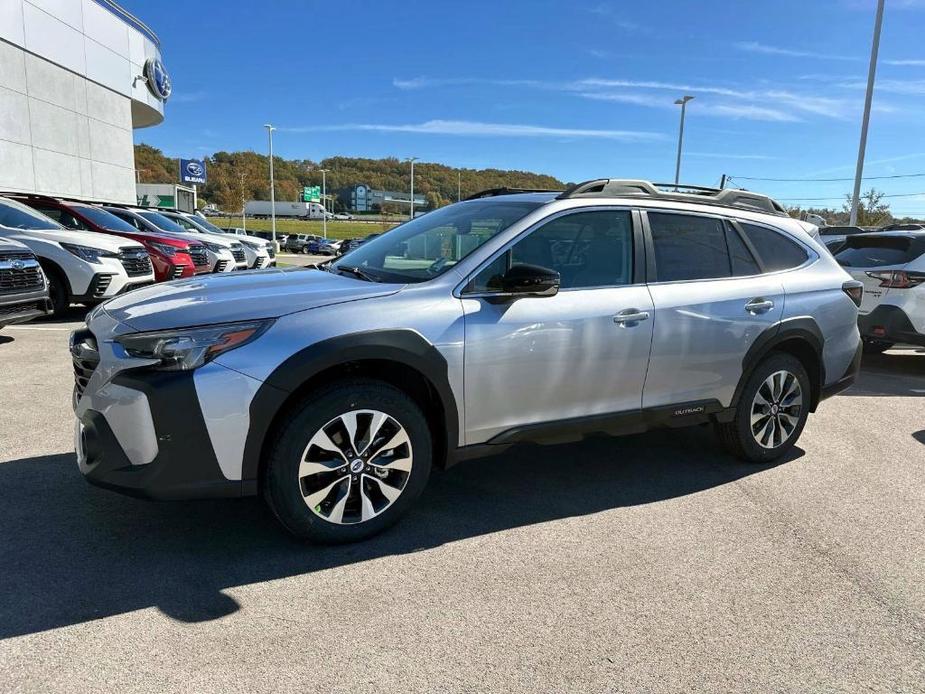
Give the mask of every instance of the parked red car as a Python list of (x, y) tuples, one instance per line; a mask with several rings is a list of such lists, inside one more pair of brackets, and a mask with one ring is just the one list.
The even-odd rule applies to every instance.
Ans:
[(188, 277), (209, 271), (209, 264), (205, 246), (200, 243), (177, 238), (168, 234), (161, 235), (141, 232), (116, 216), (99, 207), (84, 203), (68, 201), (44, 196), (26, 195), (10, 196), (50, 217), (68, 229), (95, 231), (128, 238), (143, 243), (152, 261), (156, 282)]

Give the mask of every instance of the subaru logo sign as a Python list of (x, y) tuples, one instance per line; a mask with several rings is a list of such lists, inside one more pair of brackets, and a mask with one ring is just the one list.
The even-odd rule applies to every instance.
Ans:
[(172, 90), (172, 86), (170, 78), (163, 64), (159, 59), (153, 58), (149, 58), (145, 64), (144, 72), (149, 89), (154, 96), (161, 100), (167, 100), (170, 95)]
[(181, 183), (185, 183), (205, 185), (207, 178), (205, 162), (201, 160), (188, 159), (180, 159), (180, 179)]
[(25, 266), (22, 260), (18, 259), (14, 259), (11, 263), (12, 270), (22, 270)]

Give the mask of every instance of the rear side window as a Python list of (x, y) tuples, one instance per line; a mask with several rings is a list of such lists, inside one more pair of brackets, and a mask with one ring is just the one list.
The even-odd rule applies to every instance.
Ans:
[(665, 282), (716, 278), (732, 277), (731, 261), (726, 239), (725, 225), (720, 219), (676, 214), (649, 212), (648, 217), (654, 247), (658, 282)]
[(732, 268), (732, 275), (738, 277), (760, 274), (761, 271), (755, 259), (737, 232), (731, 225), (727, 225), (726, 230), (728, 246)]
[(87, 226), (72, 214), (59, 208), (51, 207), (43, 207), (38, 205), (34, 208), (56, 221), (64, 227), (68, 229), (77, 230), (87, 230)]
[(864, 268), (899, 265), (903, 265), (917, 258), (925, 249), (913, 239), (902, 237), (880, 237), (867, 239), (851, 239), (845, 247), (836, 253), (835, 257), (838, 263), (845, 267), (857, 267)]
[(793, 268), (803, 264), (808, 258), (807, 252), (795, 242), (789, 239), (783, 234), (764, 227), (745, 223), (741, 223), (741, 227), (758, 254), (762, 261), (766, 272), (774, 272)]

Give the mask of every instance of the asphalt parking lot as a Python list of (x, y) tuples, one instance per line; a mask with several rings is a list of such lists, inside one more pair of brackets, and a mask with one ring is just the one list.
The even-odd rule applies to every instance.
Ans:
[(744, 465), (721, 453), (705, 428), (547, 447), (528, 446), (436, 474), (421, 503), (396, 528), (363, 544), (334, 548), (304, 546), (286, 537), (258, 500), (152, 504), (88, 486), (79, 476), (72, 451), (71, 368), (65, 343), (80, 314), (71, 321), (14, 327), (0, 331), (0, 491), (0, 690), (40, 692), (284, 691), (427, 692), (925, 691), (925, 350), (898, 349), (867, 360), (856, 388), (823, 404), (809, 422), (794, 456), (773, 468)]

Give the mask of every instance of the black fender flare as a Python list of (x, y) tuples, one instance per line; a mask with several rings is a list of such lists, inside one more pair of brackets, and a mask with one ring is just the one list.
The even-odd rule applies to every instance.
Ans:
[(331, 368), (357, 361), (372, 360), (399, 363), (423, 375), (432, 387), (442, 407), (445, 423), (446, 460), (459, 444), (459, 412), (455, 396), (449, 382), (447, 362), (441, 353), (418, 333), (410, 330), (375, 330), (330, 338), (301, 349), (277, 366), (257, 391), (250, 405), (250, 425), (245, 444), (242, 465), (242, 479), (247, 483), (257, 481), (264, 444), (277, 415), (290, 397), (315, 376)]
[(743, 389), (753, 370), (767, 355), (784, 342), (796, 339), (808, 344), (816, 356), (818, 368), (818, 378), (812, 384), (811, 411), (814, 411), (819, 401), (826, 378), (823, 351), (824, 340), (823, 333), (814, 319), (808, 316), (803, 316), (783, 320), (760, 333), (746, 352), (742, 362), (742, 374), (735, 390), (731, 404), (732, 411), (737, 407)]

